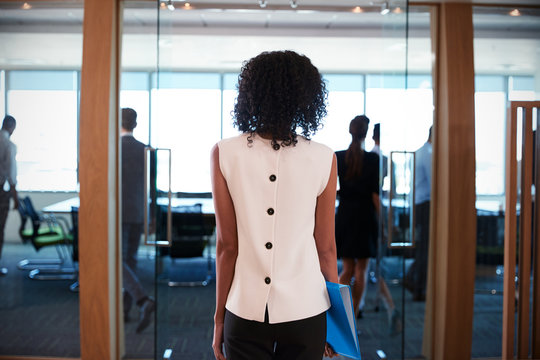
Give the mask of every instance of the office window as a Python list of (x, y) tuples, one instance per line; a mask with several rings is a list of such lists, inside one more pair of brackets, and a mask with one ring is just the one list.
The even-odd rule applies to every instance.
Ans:
[[(153, 147), (172, 149), (172, 192), (206, 192), (211, 190), (210, 179), (210, 151), (212, 147), (221, 138), (221, 94), (220, 75), (216, 73), (176, 73), (160, 72), (157, 87), (152, 89), (152, 131), (151, 138)], [(158, 164), (158, 172), (167, 173), (166, 164)], [(168, 184), (158, 183), (158, 189), (166, 189)]]
[(238, 93), (237, 89), (238, 77), (239, 74), (232, 74), (228, 73), (223, 75), (222, 110), (222, 137), (227, 138), (235, 136), (240, 133), (238, 129), (233, 126), (233, 121), (232, 112), (234, 109), (235, 100)]
[(134, 109), (137, 113), (137, 126), (134, 130), (133, 134), (136, 139), (146, 144), (149, 144), (150, 138), (150, 125), (149, 120), (150, 114), (149, 83), (150, 75), (145, 72), (123, 72), (121, 78), (120, 105), (121, 108), (128, 107)]
[(78, 189), (77, 178), (77, 134), (78, 112), (78, 74), (74, 71), (9, 71), (6, 76), (7, 82), (7, 112), (17, 119), (17, 127), (12, 136), (12, 140), (18, 147), (17, 157), (18, 171), (18, 189), (33, 191), (74, 191)]
[(327, 109), (328, 113), (323, 123), (323, 127), (319, 130), (313, 138), (313, 140), (320, 142), (332, 148), (334, 151), (346, 149), (350, 142), (350, 135), (348, 131), (349, 123), (356, 115), (360, 115), (364, 113), (364, 79), (363, 75), (338, 74), (323, 74), (323, 79), (327, 82), (328, 98), (328, 105)]
[(476, 190), (478, 195), (500, 195), (504, 193), (504, 169), (506, 96), (505, 89), (505, 77), (501, 76), (484, 76), (475, 76), (475, 124), (476, 168)]
[(509, 92), (508, 97), (510, 101), (532, 101), (536, 100), (534, 77), (530, 76), (510, 76), (508, 80), (509, 82), (508, 86)]
[(0, 117), (3, 119), (6, 114), (5, 113), (5, 97), (6, 99), (5, 92), (5, 71), (1, 70), (0, 71)]
[(406, 84), (404, 75), (367, 75), (366, 104), (366, 113), (372, 123), (381, 123), (381, 147), (387, 151), (416, 151), (427, 141), (429, 130), (433, 122), (433, 95), (430, 75), (409, 75)]

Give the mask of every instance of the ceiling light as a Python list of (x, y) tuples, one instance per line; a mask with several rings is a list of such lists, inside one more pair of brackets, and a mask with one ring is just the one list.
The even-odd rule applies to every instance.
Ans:
[(265, 8), (267, 5), (267, 1), (265, 0), (259, 0), (259, 5), (261, 8)]
[(173, 4), (172, 0), (168, 0), (167, 7), (170, 11), (174, 11), (175, 9), (174, 5)]
[(162, 9), (166, 9), (167, 7), (167, 6), (165, 2), (161, 2), (160, 7)]
[(291, 8), (296, 9), (298, 6), (297, 1), (295, 0), (291, 0), (289, 1)]
[(363, 9), (359, 6), (355, 6), (357, 7), (353, 8), (352, 12), (355, 13), (362, 13), (363, 11)]
[(401, 8), (400, 7), (396, 7), (392, 12), (398, 14), (399, 14), (403, 12)]
[(188, 2), (184, 4), (184, 7), (187, 9), (191, 9), (191, 4)]
[(26, 2), (21, 6), (21, 9), (26, 10), (28, 10), (32, 8), (32, 6)]
[(380, 13), (381, 15), (385, 15), (389, 13), (390, 11), (388, 4), (388, 2), (384, 2), (382, 5)]
[(509, 12), (510, 17), (511, 16), (521, 16), (521, 12), (517, 9), (515, 9)]

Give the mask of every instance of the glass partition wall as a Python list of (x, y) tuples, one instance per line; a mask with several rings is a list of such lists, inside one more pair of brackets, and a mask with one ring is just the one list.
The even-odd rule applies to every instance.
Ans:
[(150, 198), (151, 192), (147, 191), (155, 182), (155, 171), (150, 182), (146, 175), (151, 173), (154, 163), (151, 148), (152, 129), (151, 124), (153, 107), (152, 96), (155, 87), (158, 52), (158, 7), (156, 2), (140, 1), (124, 1), (123, 6), (123, 23), (120, 83), (120, 127), (121, 209), (122, 279), (123, 286), (122, 299), (124, 335), (124, 358), (129, 359), (145, 358), (161, 358), (156, 356), (156, 320), (155, 303), (158, 299), (156, 295), (157, 290), (156, 273), (158, 264), (156, 260), (157, 249), (153, 241), (148, 237), (150, 220), (145, 213), (144, 206), (156, 198)]
[[(79, 83), (82, 53), (82, 37), (83, 3), (35, 2), (0, 2), (0, 40), (2, 51), (0, 57), (0, 116), (11, 115), (16, 119), (16, 127), (9, 139), (16, 145), (17, 183), (19, 207), (16, 211), (11, 200), (4, 230), (4, 243), (1, 249), (0, 268), (6, 268), (8, 273), (0, 277), (0, 326), (3, 330), (0, 334), (0, 356), (80, 357), (79, 316), (79, 302), (77, 276), (77, 214), (76, 201), (78, 194), (78, 180), (77, 176), (78, 156)], [(9, 188), (7, 184), (2, 184), (3, 192)]]
[[(415, 73), (407, 74), (408, 31), (407, 1), (398, 1), (387, 7), (366, 2), (357, 7), (335, 6), (310, 8), (301, 4), (296, 7), (285, 4), (214, 5), (161, 2), (159, 9), (158, 68), (150, 83), (151, 108), (150, 139), (154, 148), (171, 150), (171, 180), (172, 200), (166, 200), (167, 184), (157, 184), (157, 193), (162, 195), (161, 219), (171, 219), (172, 246), (158, 248), (156, 280), (157, 295), (156, 356), (210, 358), (215, 296), (214, 268), (215, 244), (209, 182), (209, 151), (219, 139), (239, 134), (232, 124), (231, 112), (236, 94), (237, 77), (243, 62), (263, 51), (291, 49), (308, 56), (323, 74), (328, 86), (328, 114), (324, 126), (313, 138), (337, 151), (347, 149), (350, 143), (349, 122), (355, 115), (367, 114), (371, 120), (364, 148), (370, 152), (375, 146), (373, 130), (378, 123), (382, 131), (381, 148), (384, 158), (381, 162), (381, 170), (393, 152), (413, 152), (424, 144), (432, 121), (431, 61), (428, 9), (420, 9), (412, 15), (416, 32), (410, 57)], [(421, 353), (423, 310), (422, 304), (410, 305), (412, 296), (403, 289), (403, 276), (410, 264), (411, 250), (402, 246), (388, 246), (384, 229), (379, 238), (380, 259), (373, 259), (363, 304), (363, 316), (357, 323), (363, 357), (369, 359), (415, 356)], [(397, 196), (406, 196), (413, 208), (411, 160), (396, 162), (394, 181), (396, 199), (388, 202), (389, 179), (381, 180), (382, 223), (388, 226), (388, 209), (394, 210), (396, 234), (409, 234), (412, 224), (400, 220), (411, 215)], [(201, 212), (206, 229), (205, 247), (190, 255), (179, 256), (176, 251), (187, 255), (188, 249), (173, 250), (182, 242), (182, 223), (193, 212)], [(168, 244), (163, 231), (155, 238), (163, 244)], [(420, 315), (407, 318), (409, 309), (413, 309)], [(405, 354), (405, 341), (414, 343)], [(168, 227), (167, 221), (158, 220), (156, 224)], [(407, 333), (408, 325), (416, 327), (413, 332)], [(169, 204), (171, 215), (165, 214)], [(405, 115), (414, 109), (414, 116)]]
[[(475, 285), (472, 354), (474, 358), (501, 357), (502, 351), (503, 319), (503, 301), (505, 210), (505, 159), (507, 110), (510, 101), (525, 101), (538, 100), (540, 96), (540, 9), (531, 7), (525, 8), (479, 6), (473, 8), (475, 73), (476, 151), (477, 241), (477, 260)], [(522, 146), (518, 139), (518, 150)], [(492, 346), (495, 340), (498, 346)], [(516, 303), (520, 300), (516, 297)]]

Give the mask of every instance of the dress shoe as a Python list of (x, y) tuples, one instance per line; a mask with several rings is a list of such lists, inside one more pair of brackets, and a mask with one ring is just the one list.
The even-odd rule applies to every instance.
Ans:
[(4, 276), (8, 274), (8, 269), (4, 267), (3, 267), (1, 268), (0, 269), (0, 276)]
[(140, 307), (140, 313), (139, 322), (136, 329), (136, 333), (140, 333), (149, 326), (152, 320), (153, 315), (155, 311), (155, 301), (149, 297), (144, 302)]

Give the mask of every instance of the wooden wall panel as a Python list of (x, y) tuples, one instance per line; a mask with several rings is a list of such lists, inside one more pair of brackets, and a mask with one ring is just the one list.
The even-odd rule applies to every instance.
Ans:
[(118, 347), (118, 327), (116, 312), (119, 288), (119, 277), (117, 257), (118, 211), (118, 139), (119, 135), (118, 114), (118, 56), (119, 51), (118, 32), (119, 0), (93, 0), (84, 2), (83, 45), (83, 58), (81, 79), (80, 132), (80, 161), (79, 165), (80, 187), (79, 234), (80, 274), (80, 300), (81, 356), (83, 360), (103, 360), (119, 358)]
[(474, 76), (472, 8), (470, 4), (454, 3), (440, 4), (434, 20), (436, 28), (435, 50), (438, 56), (434, 70), (436, 106), (434, 129), (432, 204), (429, 277), (430, 287), (427, 296), (427, 323), (424, 341), (430, 342), (423, 347), (428, 359), (468, 359), (471, 355), (476, 244), (475, 174)]

